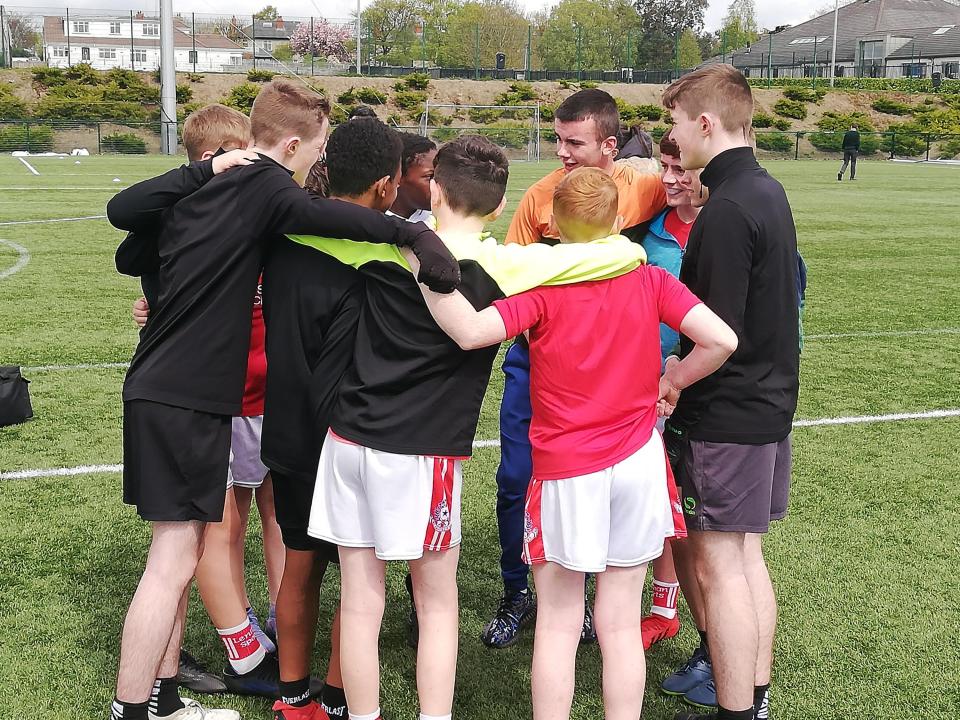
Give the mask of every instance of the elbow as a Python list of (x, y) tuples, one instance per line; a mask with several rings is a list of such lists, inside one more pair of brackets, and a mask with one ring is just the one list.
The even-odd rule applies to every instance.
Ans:
[(719, 345), (727, 359), (737, 350), (739, 342), (738, 338), (735, 332), (728, 327), (724, 333)]
[(485, 345), (479, 338), (473, 337), (462, 337), (454, 339), (458, 346), (465, 351), (470, 351), (485, 347)]

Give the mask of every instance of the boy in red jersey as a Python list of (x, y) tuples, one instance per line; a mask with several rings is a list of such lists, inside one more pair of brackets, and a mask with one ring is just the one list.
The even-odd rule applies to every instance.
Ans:
[[(534, 470), (526, 501), (524, 559), (533, 565), (539, 600), (532, 677), (534, 719), (568, 717), (573, 696), (575, 661), (584, 609), (582, 588), (585, 573), (597, 573), (595, 625), (604, 661), (603, 678), (605, 718), (638, 718), (642, 704), (645, 668), (640, 629), (640, 600), (647, 563), (661, 554), (665, 538), (674, 534), (663, 445), (654, 429), (658, 414), (669, 414), (681, 390), (717, 369), (736, 347), (735, 334), (669, 273), (658, 267), (645, 266), (616, 279), (562, 287), (542, 288), (501, 300), (479, 313), (459, 292), (443, 298), (420, 287), (438, 324), (464, 349), (482, 347), (530, 330), (532, 417), (530, 432)], [(564, 242), (593, 242), (609, 235), (617, 217), (617, 187), (604, 173), (588, 168), (573, 171), (558, 185), (553, 201), (555, 221)], [(661, 377), (659, 324), (662, 320), (697, 342), (696, 350)]]

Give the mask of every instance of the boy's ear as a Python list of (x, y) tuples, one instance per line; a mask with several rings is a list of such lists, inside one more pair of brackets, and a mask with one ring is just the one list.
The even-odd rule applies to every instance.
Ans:
[(487, 216), (487, 222), (492, 222), (499, 218), (503, 212), (505, 208), (506, 204), (506, 195), (504, 194), (499, 204), (495, 210)]
[(442, 205), (443, 197), (442, 191), (434, 179), (430, 179), (431, 207), (434, 213)]
[(294, 155), (297, 151), (301, 142), (301, 138), (298, 136), (294, 136), (287, 139), (284, 143), (284, 149), (286, 153), (290, 155)]
[(377, 197), (385, 197), (389, 185), (392, 179), (391, 176), (387, 175), (377, 180), (373, 186)]
[(201, 162), (207, 160), (217, 155), (217, 151), (208, 150), (203, 153), (200, 158)]
[(617, 140), (615, 136), (610, 136), (601, 141), (601, 152), (606, 155), (610, 155), (611, 157), (615, 157), (617, 153)]

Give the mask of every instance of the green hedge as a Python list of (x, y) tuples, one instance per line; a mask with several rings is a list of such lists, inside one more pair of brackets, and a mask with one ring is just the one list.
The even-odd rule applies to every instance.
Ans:
[(250, 82), (264, 83), (269, 82), (275, 77), (276, 73), (266, 70), (252, 69), (247, 72), (247, 80)]
[(256, 84), (247, 82), (233, 87), (228, 95), (222, 100), (223, 104), (249, 115), (254, 101), (260, 90), (260, 86)]
[(355, 91), (356, 97), (362, 102), (371, 105), (379, 105), (386, 104), (387, 100), (387, 94), (373, 87), (361, 87)]
[(102, 137), (100, 146), (102, 152), (110, 153), (131, 154), (146, 154), (147, 150), (146, 143), (143, 139), (132, 133), (119, 133), (119, 132)]
[(880, 139), (874, 134), (875, 128), (868, 116), (858, 112), (847, 114), (827, 111), (817, 123), (818, 131), (813, 133), (808, 136), (811, 143), (818, 149), (830, 152), (841, 152), (843, 136), (848, 129), (853, 125), (857, 126), (861, 133), (861, 154), (869, 155), (877, 152), (881, 145)]
[(399, 107), (406, 110), (412, 110), (421, 108), (425, 103), (427, 99), (427, 93), (415, 90), (400, 90), (395, 93), (393, 100), (394, 104)]
[(925, 154), (927, 147), (927, 137), (921, 125), (915, 122), (892, 123), (887, 129), (887, 134), (883, 137), (882, 147), (886, 152), (890, 152), (895, 155), (906, 156), (919, 156)]
[[(960, 80), (948, 79), (943, 79), (939, 91), (933, 88), (932, 80), (927, 78), (898, 78), (894, 79), (880, 78), (845, 78), (835, 78), (835, 89), (881, 91), (920, 92), (947, 94), (960, 94)], [(769, 81), (764, 78), (754, 78), (747, 81), (753, 86), (764, 88), (769, 84), (774, 87), (782, 87), (801, 86), (812, 87), (812, 78), (775, 78)], [(829, 87), (829, 78), (817, 78), (818, 87)]]
[(764, 112), (761, 111), (754, 114), (752, 123), (754, 128), (762, 129), (765, 128), (769, 128), (773, 126), (775, 119), (774, 117)]
[(759, 149), (778, 152), (788, 152), (795, 149), (796, 136), (793, 134), (785, 134), (772, 132), (756, 133), (757, 145)]
[(424, 91), (428, 89), (432, 77), (426, 73), (413, 73), (402, 78), (394, 84), (394, 89), (398, 91), (411, 90), (417, 90)]
[(0, 126), (0, 152), (25, 151), (37, 153), (42, 152), (52, 152), (54, 145), (52, 128), (44, 125), (25, 125)]
[(875, 111), (882, 113), (896, 115), (908, 115), (913, 111), (913, 107), (904, 103), (884, 97), (874, 100), (871, 106)]
[(22, 100), (14, 96), (0, 93), (0, 120), (11, 120), (28, 118), (30, 114), (27, 104)]
[(827, 92), (819, 89), (815, 90), (811, 88), (799, 86), (786, 87), (783, 92), (784, 97), (790, 100), (802, 102), (817, 103), (821, 101)]
[(787, 99), (781, 99), (776, 102), (773, 108), (775, 113), (783, 117), (801, 120), (807, 118), (807, 110), (805, 104), (799, 101)]

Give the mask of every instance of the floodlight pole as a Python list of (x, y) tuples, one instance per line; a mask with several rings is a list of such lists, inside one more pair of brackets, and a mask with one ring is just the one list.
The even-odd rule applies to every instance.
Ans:
[[(355, 31), (356, 37), (356, 55), (357, 75), (362, 77), (361, 66), (361, 0), (357, 0), (356, 21), (356, 27)], [(311, 29), (311, 44), (313, 41), (313, 37), (312, 26)], [(312, 25), (312, 16), (311, 18), (311, 27)]]
[(177, 153), (176, 79), (175, 74), (174, 33), (172, 0), (160, 0), (161, 20), (161, 48), (160, 68), (161, 72), (161, 152), (168, 155), (173, 155)]
[(768, 36), (768, 45), (767, 68), (767, 88), (770, 89), (772, 82), (772, 40), (773, 32), (771, 31)]
[(839, 0), (835, 0), (834, 23), (832, 45), (830, 81), (830, 86), (834, 87), (835, 83), (836, 67), (837, 34), (838, 30)]

